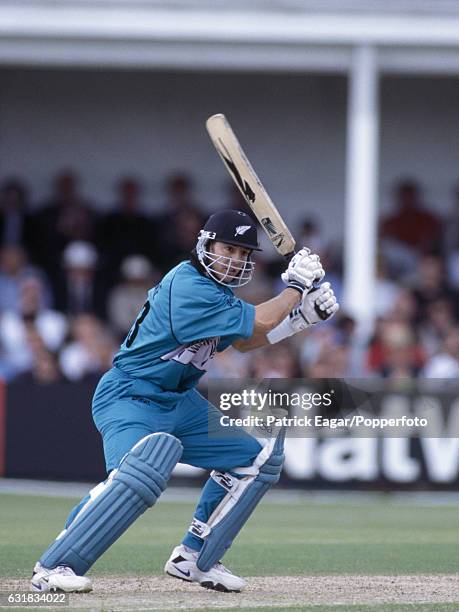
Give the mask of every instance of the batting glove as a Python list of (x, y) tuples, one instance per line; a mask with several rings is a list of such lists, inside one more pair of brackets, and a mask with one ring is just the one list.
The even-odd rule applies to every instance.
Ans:
[(281, 276), (284, 283), (290, 288), (294, 288), (302, 294), (305, 290), (309, 290), (314, 284), (320, 282), (325, 274), (319, 256), (315, 254), (311, 254), (309, 249), (303, 247), (291, 260), (287, 269)]
[(321, 321), (329, 320), (335, 314), (339, 308), (339, 304), (329, 282), (324, 282), (317, 288), (304, 295), (299, 306), (294, 309), (291, 314), (292, 318), (301, 317), (306, 323), (306, 325), (312, 325)]
[(329, 282), (321, 284), (317, 289), (304, 294), (299, 306), (293, 309), (289, 315), (276, 327), (267, 334), (267, 338), (272, 345), (307, 328), (321, 321), (328, 320), (339, 310), (339, 304)]

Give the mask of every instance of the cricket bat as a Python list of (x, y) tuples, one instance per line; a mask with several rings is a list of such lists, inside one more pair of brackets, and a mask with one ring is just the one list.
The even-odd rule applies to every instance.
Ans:
[(206, 128), (215, 147), (231, 176), (251, 209), (278, 253), (288, 260), (292, 258), (295, 252), (295, 241), (293, 237), (244, 152), (225, 115), (221, 114), (215, 114), (206, 120)]
[[(221, 114), (214, 114), (206, 120), (206, 128), (215, 147), (226, 167), (250, 208), (260, 223), (277, 252), (289, 261), (295, 253), (295, 241), (274, 203), (267, 192), (244, 152), (225, 115)], [(316, 306), (316, 311), (321, 318), (325, 319), (327, 315)]]

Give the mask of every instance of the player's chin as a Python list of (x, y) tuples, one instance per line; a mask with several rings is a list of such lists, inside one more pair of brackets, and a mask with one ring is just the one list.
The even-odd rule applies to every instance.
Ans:
[(242, 269), (232, 269), (229, 271), (228, 278), (231, 280), (238, 280), (242, 273)]

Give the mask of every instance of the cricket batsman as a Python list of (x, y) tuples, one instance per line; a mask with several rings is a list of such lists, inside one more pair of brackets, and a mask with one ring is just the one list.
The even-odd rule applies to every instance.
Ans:
[(147, 300), (114, 359), (112, 368), (100, 380), (93, 399), (93, 418), (103, 440), (108, 479), (94, 488), (71, 512), (62, 531), (35, 565), (31, 585), (37, 591), (87, 592), (93, 588), (85, 573), (139, 516), (155, 503), (165, 488), (175, 465), (180, 462), (212, 471), (203, 489), (187, 533), (166, 562), (165, 573), (216, 591), (240, 592), (246, 583), (219, 562), (265, 493), (279, 479), (283, 461), (283, 431), (264, 445), (241, 429), (233, 428), (236, 435), (212, 435), (227, 429), (220, 424), (221, 413), (194, 389), (214, 355), (230, 346), (244, 352), (277, 342), (334, 315), (339, 307), (329, 283), (321, 283), (324, 272), (318, 256), (303, 248), (295, 255), (282, 275), (286, 288), (273, 299), (255, 306), (236, 298), (232, 290), (249, 282), (255, 269), (251, 254), (259, 249), (256, 227), (251, 217), (236, 210), (223, 210), (211, 216), (201, 231), (190, 259), (177, 265), (148, 293)]

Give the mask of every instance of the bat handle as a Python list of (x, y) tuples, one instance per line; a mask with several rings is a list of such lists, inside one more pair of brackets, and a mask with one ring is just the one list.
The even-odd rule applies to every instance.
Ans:
[[(320, 318), (321, 320), (325, 320), (328, 318), (327, 317), (326, 313), (316, 306), (315, 305), (315, 310), (317, 314)], [(297, 252), (293, 251), (292, 252), (285, 255), (284, 257), (286, 260), (288, 264)], [(309, 294), (313, 291), (318, 288), (319, 284), (316, 281), (308, 292)]]

